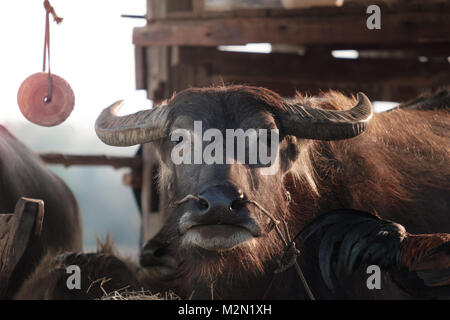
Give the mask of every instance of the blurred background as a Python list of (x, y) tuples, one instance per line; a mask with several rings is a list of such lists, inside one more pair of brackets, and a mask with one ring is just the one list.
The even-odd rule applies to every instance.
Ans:
[[(52, 72), (62, 77), (70, 83), (75, 94), (76, 104), (71, 116), (61, 125), (49, 128), (32, 124), (23, 117), (17, 105), (17, 91), (22, 81), (31, 74), (42, 70), (45, 18), (45, 11), (41, 0), (2, 1), (0, 5), (0, 91), (3, 101), (0, 107), (0, 123), (36, 152), (50, 152), (84, 154), (134, 155), (138, 147), (122, 148), (107, 147), (95, 136), (94, 123), (99, 112), (116, 100), (125, 99), (127, 103), (125, 112), (134, 112), (138, 108), (147, 109), (152, 106), (144, 91), (135, 91), (134, 50), (132, 43), (132, 28), (144, 24), (146, 20), (121, 18), (121, 14), (145, 15), (146, 9), (146, 0), (123, 1), (119, 0), (72, 1), (62, 0), (52, 0), (51, 3), (58, 15), (65, 19), (59, 26), (51, 20), (51, 62)], [(80, 205), (83, 216), (84, 244), (87, 250), (95, 248), (95, 236), (103, 237), (108, 229), (120, 248), (126, 250), (137, 250), (139, 234), (139, 213), (130, 188), (121, 184), (122, 176), (126, 169), (116, 170), (106, 167), (96, 167), (76, 166), (67, 168), (57, 165), (49, 165), (50, 169), (63, 178), (73, 191)]]
[[(3, 102), (0, 107), (0, 122), (29, 147), (39, 153), (53, 152), (71, 154), (133, 156), (138, 147), (122, 148), (105, 146), (95, 135), (94, 122), (101, 110), (117, 100), (126, 99), (122, 114), (150, 108), (153, 100), (157, 103), (190, 86), (207, 86), (224, 83), (242, 83), (268, 87), (287, 97), (292, 97), (296, 90), (313, 94), (332, 88), (348, 94), (363, 90), (373, 101), (377, 112), (386, 110), (421, 93), (450, 83), (448, 25), (449, 3), (441, 0), (426, 2), (415, 0), (376, 1), (380, 4), (381, 29), (372, 30), (367, 27), (367, 0), (328, 0), (314, 1), (292, 0), (75, 0), (51, 0), (56, 13), (65, 19), (59, 26), (51, 22), (51, 60), (52, 72), (66, 79), (75, 91), (76, 104), (71, 116), (62, 124), (53, 128), (40, 127), (29, 122), (22, 116), (17, 105), (17, 90), (24, 79), (42, 69), (45, 15), (42, 0), (14, 0), (0, 3), (0, 91)], [(128, 169), (115, 170), (109, 167), (75, 166), (68, 168), (57, 165), (48, 165), (53, 171), (65, 180), (76, 196), (83, 214), (84, 245), (87, 250), (94, 249), (96, 236), (104, 237), (108, 230), (121, 250), (138, 251), (140, 218), (131, 188), (122, 185), (122, 176)], [(162, 200), (153, 195), (144, 201), (148, 212), (144, 212), (144, 239), (152, 237), (163, 222)], [(143, 189), (154, 190), (153, 175), (157, 170), (157, 163), (146, 162), (148, 175), (141, 175)], [(146, 146), (142, 153), (150, 158), (154, 152)], [(142, 16), (138, 19), (122, 18), (122, 14)]]

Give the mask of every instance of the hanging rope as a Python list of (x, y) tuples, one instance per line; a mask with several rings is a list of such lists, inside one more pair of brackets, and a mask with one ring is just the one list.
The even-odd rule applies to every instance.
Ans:
[(42, 72), (38, 72), (27, 77), (22, 83), (19, 88), (17, 96), (19, 108), (26, 119), (38, 125), (49, 127), (57, 125), (63, 122), (70, 116), (75, 104), (75, 97), (72, 89), (67, 81), (55, 74), (51, 73), (50, 60), (50, 14), (56, 23), (61, 23), (63, 19), (58, 16), (48, 0), (43, 1), (45, 12), (45, 33)]
[(46, 70), (46, 66), (48, 65), (48, 88), (47, 95), (44, 99), (45, 102), (49, 103), (52, 97), (53, 85), (51, 74), (50, 61), (50, 26), (49, 19), (50, 13), (53, 17), (54, 21), (58, 24), (62, 22), (64, 19), (58, 16), (48, 0), (44, 0), (44, 7), (46, 11), (45, 26), (44, 52), (43, 63), (43, 72), (47, 71)]

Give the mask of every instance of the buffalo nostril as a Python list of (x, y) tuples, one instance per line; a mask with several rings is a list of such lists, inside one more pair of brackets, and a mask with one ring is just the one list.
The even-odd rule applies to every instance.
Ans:
[(160, 248), (158, 248), (158, 249), (154, 251), (153, 255), (158, 258), (159, 258), (165, 255), (166, 253), (166, 248), (164, 247)]
[(230, 209), (236, 211), (241, 209), (245, 206), (246, 202), (246, 198), (245, 198), (244, 194), (240, 193), (239, 197), (233, 201), (232, 202), (230, 206)]
[(198, 206), (200, 210), (204, 211), (208, 210), (210, 205), (208, 201), (202, 198), (200, 198), (198, 202)]
[(244, 202), (239, 200), (235, 201), (233, 201), (230, 207), (231, 210), (235, 210), (236, 211), (240, 209), (244, 206)]
[(240, 203), (245, 200), (244, 193), (236, 187), (227, 185), (215, 185), (210, 187), (209, 187), (199, 193), (197, 200), (196, 207), (202, 214), (210, 212), (220, 214), (225, 212), (229, 212), (240, 209), (244, 203)]

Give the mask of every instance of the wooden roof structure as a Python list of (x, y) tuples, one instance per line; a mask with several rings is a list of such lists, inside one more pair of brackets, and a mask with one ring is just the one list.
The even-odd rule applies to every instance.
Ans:
[[(423, 91), (450, 84), (450, 2), (446, 0), (393, 0), (375, 1), (353, 0), (148, 0), (147, 26), (134, 29), (133, 38), (136, 60), (136, 89), (147, 89), (148, 97), (157, 103), (186, 88), (226, 84), (246, 84), (266, 87), (290, 98), (297, 91), (315, 94), (322, 90), (334, 89), (349, 93), (363, 91), (373, 100), (398, 101), (413, 99)], [(124, 180), (134, 186), (140, 204), (142, 215), (141, 244), (150, 239), (160, 230), (165, 220), (164, 209), (167, 205), (167, 195), (158, 190), (157, 179), (159, 163), (151, 144), (144, 144), (142, 150), (142, 171), (132, 174)], [(221, 51), (218, 46), (243, 45), (248, 43), (270, 43), (272, 49), (270, 53)], [(369, 30), (366, 25), (368, 5), (377, 4), (381, 10), (381, 29)], [(357, 49), (359, 59), (337, 59), (332, 56), (332, 50)]]
[[(335, 89), (350, 93), (362, 90), (373, 100), (399, 101), (412, 99), (423, 91), (450, 84), (450, 2), (446, 0), (387, 0), (381, 1), (347, 0), (148, 0), (147, 26), (134, 29), (133, 40), (136, 50), (136, 79), (137, 89), (146, 89), (150, 99), (157, 101), (168, 98), (175, 92), (194, 86), (209, 86), (217, 84), (247, 84), (267, 87), (285, 96), (293, 96), (296, 90), (313, 94), (321, 90)], [(227, 45), (243, 45), (249, 43), (271, 43), (273, 52), (267, 54), (223, 51), (217, 47)], [(381, 29), (369, 30), (366, 25), (368, 5), (377, 4), (381, 10)], [(356, 59), (339, 59), (331, 56), (332, 50), (355, 49), (360, 56)]]

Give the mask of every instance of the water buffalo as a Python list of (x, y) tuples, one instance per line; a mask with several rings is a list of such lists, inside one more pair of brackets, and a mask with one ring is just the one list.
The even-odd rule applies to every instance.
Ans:
[[(97, 252), (88, 253), (76, 252), (50, 252), (44, 256), (36, 268), (20, 288), (14, 297), (17, 300), (88, 300), (104, 298), (117, 291), (123, 292), (134, 292), (140, 289), (138, 283), (136, 266), (133, 262), (118, 256), (114, 245), (108, 235), (104, 242), (98, 241)], [(79, 288), (68, 288), (67, 283), (71, 274), (67, 272), (69, 266), (78, 266), (80, 271)]]
[(78, 205), (71, 191), (63, 181), (51, 172), (40, 158), (12, 135), (2, 126), (0, 126), (0, 213), (12, 213), (17, 201), (22, 197), (34, 198), (43, 200), (45, 208), (44, 218), (40, 235), (37, 240), (30, 244), (27, 248), (9, 280), (8, 290), (5, 298), (11, 298), (25, 279), (29, 276), (43, 256), (49, 251), (70, 250), (82, 250), (82, 243), (81, 218)]
[[(432, 107), (427, 104), (435, 98), (417, 100), (423, 107), (413, 104), (385, 113), (374, 114), (369, 99), (361, 92), (355, 100), (336, 92), (324, 93), (317, 97), (298, 96), (289, 102), (268, 89), (245, 86), (226, 86), (209, 88), (193, 88), (178, 93), (163, 106), (125, 116), (116, 115), (121, 102), (117, 102), (102, 112), (96, 122), (97, 135), (106, 145), (121, 146), (152, 143), (160, 159), (161, 168), (159, 182), (170, 201), (167, 211), (167, 222), (155, 239), (145, 249), (140, 262), (155, 261), (146, 252), (166, 259), (161, 267), (155, 262), (150, 273), (161, 284), (173, 288), (180, 296), (204, 299), (277, 298), (301, 299), (308, 296), (307, 287), (299, 278), (301, 271), (315, 298), (410, 298), (415, 296), (398, 287), (388, 273), (384, 273), (381, 290), (370, 290), (366, 284), (366, 268), (357, 268), (342, 290), (333, 290), (318, 269), (326, 270), (323, 260), (333, 247), (321, 251), (320, 243), (346, 242), (341, 237), (355, 228), (362, 242), (366, 241), (364, 234), (392, 234), (382, 229), (383, 223), (361, 220), (368, 230), (356, 228), (351, 219), (359, 220), (358, 215), (335, 215), (347, 222), (323, 231), (328, 238), (320, 238), (320, 232), (313, 233), (306, 242), (296, 237), (296, 246), (301, 253), (297, 260), (294, 253), (286, 271), (275, 274), (290, 239), (312, 221), (331, 210), (347, 208), (366, 211), (377, 217), (390, 220), (402, 225), (411, 233), (450, 233), (449, 194), (450, 171), (449, 154), (449, 117), (450, 93), (444, 90)], [(275, 151), (280, 167), (270, 174), (262, 173), (268, 167), (259, 162), (252, 164), (240, 161), (209, 164), (173, 163), (173, 152), (184, 140), (174, 139), (173, 133), (180, 129), (195, 131), (195, 121), (201, 121), (203, 130), (216, 129), (224, 135), (227, 129), (278, 129), (279, 145)], [(390, 240), (400, 242), (407, 238), (401, 227)], [(411, 246), (398, 245), (396, 255), (405, 255)], [(443, 240), (422, 248), (433, 249), (447, 240)], [(333, 230), (341, 230), (338, 237), (333, 238)], [(208, 147), (204, 138), (202, 150)], [(248, 139), (243, 147), (249, 150)], [(155, 243), (160, 243), (160, 249), (154, 248)], [(282, 232), (285, 243), (280, 239)]]

